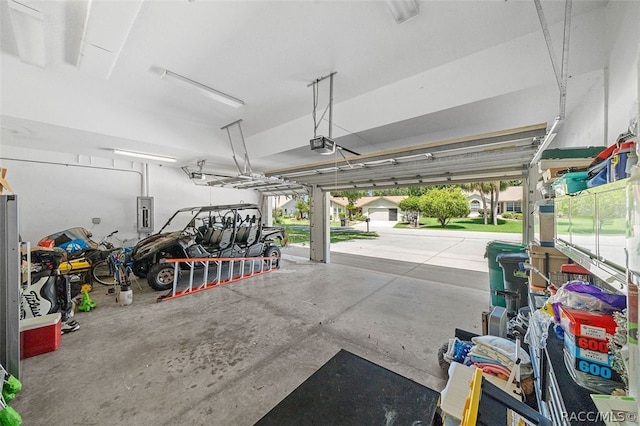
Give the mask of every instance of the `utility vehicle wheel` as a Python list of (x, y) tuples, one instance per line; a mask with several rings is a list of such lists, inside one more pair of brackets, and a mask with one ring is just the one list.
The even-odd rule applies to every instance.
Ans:
[(152, 265), (147, 274), (147, 279), (148, 283), (154, 290), (161, 291), (172, 289), (173, 285), (174, 277), (174, 264), (166, 263), (160, 263)]
[(134, 262), (132, 265), (132, 271), (137, 277), (142, 278), (146, 278), (149, 270), (149, 265), (146, 261), (143, 261), (139, 262)]
[[(275, 261), (266, 261), (267, 263), (271, 262), (272, 266), (278, 269), (280, 268), (280, 264), (281, 252), (278, 246), (270, 246), (265, 250), (264, 257), (271, 257), (276, 259)], [(266, 266), (268, 267), (271, 265)]]

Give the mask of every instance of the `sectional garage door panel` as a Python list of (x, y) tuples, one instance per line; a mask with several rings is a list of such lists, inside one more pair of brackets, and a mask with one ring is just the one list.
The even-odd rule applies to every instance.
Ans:
[(372, 208), (368, 210), (369, 214), (369, 218), (373, 221), (388, 221), (389, 219), (389, 209), (387, 208)]
[[(264, 175), (282, 178), (306, 186), (316, 186), (326, 191), (379, 188), (388, 188), (400, 186), (417, 186), (497, 180), (521, 179), (526, 176), (530, 163), (546, 133), (546, 123), (466, 137), (427, 143), (420, 145), (343, 158), (338, 156), (331, 160), (267, 171)], [(310, 159), (316, 154), (310, 152)]]

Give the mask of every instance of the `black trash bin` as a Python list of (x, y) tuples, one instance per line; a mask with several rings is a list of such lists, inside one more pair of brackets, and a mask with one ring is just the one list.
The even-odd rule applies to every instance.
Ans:
[(523, 245), (512, 242), (498, 241), (492, 241), (487, 244), (486, 249), (485, 256), (488, 260), (489, 276), (489, 281), (491, 296), (491, 306), (507, 307), (504, 295), (504, 278), (503, 270), (497, 261), (497, 256), (502, 253), (521, 253), (525, 251), (525, 246)]
[(504, 294), (508, 313), (516, 315), (519, 309), (528, 305), (528, 273), (523, 264), (529, 260), (528, 253), (502, 253), (497, 255), (497, 261), (503, 269), (504, 287)]

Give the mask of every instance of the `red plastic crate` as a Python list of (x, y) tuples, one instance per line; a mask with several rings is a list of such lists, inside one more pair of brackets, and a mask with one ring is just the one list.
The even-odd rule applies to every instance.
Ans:
[(22, 359), (57, 350), (60, 344), (61, 338), (61, 317), (60, 313), (56, 313), (37, 317), (25, 319), (20, 321), (20, 331), (21, 359)]

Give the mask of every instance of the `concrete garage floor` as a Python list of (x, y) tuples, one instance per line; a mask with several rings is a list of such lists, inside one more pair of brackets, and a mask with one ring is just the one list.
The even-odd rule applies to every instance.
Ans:
[[(332, 252), (331, 264), (309, 263), (307, 248), (285, 247), (282, 268), (277, 271), (170, 301), (154, 303), (158, 294), (141, 281), (142, 291), (134, 285), (134, 304), (124, 307), (118, 306), (103, 286), (97, 285), (91, 295), (100, 305), (92, 312), (75, 314), (81, 330), (63, 336), (59, 350), (22, 360), (23, 390), (11, 404), (22, 415), (25, 425), (165, 425), (185, 424), (204, 425), (252, 425), (339, 351), (343, 348), (435, 390), (441, 390), (447, 380), (437, 364), (437, 349), (452, 336), (456, 327), (480, 333), (481, 313), (489, 304), (488, 280), (486, 272)], [(458, 259), (457, 266), (464, 267), (466, 261)], [(384, 424), (384, 412), (381, 408), (381, 424)]]

